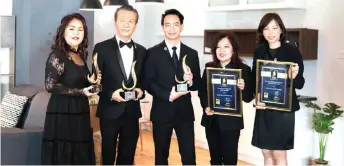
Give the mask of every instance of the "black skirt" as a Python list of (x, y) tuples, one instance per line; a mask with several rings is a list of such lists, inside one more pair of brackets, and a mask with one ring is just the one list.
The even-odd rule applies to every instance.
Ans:
[(93, 134), (90, 122), (90, 114), (88, 100), (86, 96), (76, 96), (56, 95), (52, 94), (47, 109), (43, 138), (42, 149), (42, 165), (95, 165), (95, 160), (93, 138)]
[(274, 150), (289, 150), (294, 148), (294, 139), (295, 117), (295, 112), (287, 112), (265, 109), (267, 110), (257, 110), (256, 113), (252, 141), (252, 145), (261, 149)]

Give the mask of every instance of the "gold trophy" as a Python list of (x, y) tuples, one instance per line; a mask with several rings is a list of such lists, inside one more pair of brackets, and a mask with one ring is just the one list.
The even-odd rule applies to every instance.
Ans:
[[(175, 80), (177, 83), (175, 87), (175, 91), (178, 92), (185, 92), (189, 90), (189, 86), (186, 82), (188, 81), (186, 80), (178, 80), (177, 76), (175, 74)], [(182, 64), (183, 72), (184, 72), (183, 74), (187, 72), (189, 67), (186, 65), (186, 61), (187, 55), (185, 55), (182, 60)]]
[(137, 92), (134, 90), (137, 84), (137, 79), (135, 71), (135, 67), (136, 61), (134, 61), (131, 68), (131, 74), (133, 81), (133, 86), (129, 87), (126, 86), (124, 82), (124, 79), (122, 83), (122, 88), (124, 91), (125, 92), (120, 92), (120, 96), (124, 99), (127, 100), (136, 99), (137, 97)]
[(91, 93), (100, 93), (98, 92), (102, 91), (102, 85), (100, 83), (101, 80), (96, 79), (98, 78), (98, 77), (101, 73), (101, 72), (98, 65), (97, 61), (98, 55), (99, 54), (95, 53), (92, 58), (92, 63), (94, 67), (95, 71), (95, 73), (92, 73), (91, 77), (90, 75), (87, 76), (88, 80), (92, 85), (93, 83), (93, 88), (91, 89)]

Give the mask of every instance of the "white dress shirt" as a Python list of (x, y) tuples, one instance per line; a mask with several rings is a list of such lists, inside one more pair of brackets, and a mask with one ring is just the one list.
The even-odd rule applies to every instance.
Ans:
[[(122, 59), (126, 74), (128, 80), (130, 74), (133, 61), (134, 55), (134, 45), (130, 48), (126, 46), (126, 45), (121, 48), (120, 49), (119, 42), (122, 40), (117, 36), (116, 35), (116, 39), (117, 41), (118, 47), (120, 51)], [(121, 42), (127, 43), (132, 41), (130, 40), (128, 41), (123, 41)]]
[(179, 59), (180, 55), (180, 51), (181, 43), (180, 42), (175, 45), (169, 44), (165, 39), (165, 42), (171, 56), (172, 59), (173, 55), (173, 51), (172, 47), (176, 47), (177, 49), (176, 48), (176, 53), (179, 61), (180, 57)]

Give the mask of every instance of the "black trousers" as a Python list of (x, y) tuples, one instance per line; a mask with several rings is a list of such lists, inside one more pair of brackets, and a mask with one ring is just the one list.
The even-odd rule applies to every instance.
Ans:
[(118, 153), (116, 161), (116, 165), (133, 165), (136, 148), (139, 135), (139, 122), (137, 118), (132, 118), (128, 116), (126, 112), (117, 119), (108, 119), (100, 118), (100, 127), (102, 139), (102, 159), (103, 165), (114, 165), (116, 153), (117, 139), (118, 137)]
[(196, 165), (195, 149), (194, 132), (194, 122), (192, 121), (184, 122), (186, 121), (174, 121), (170, 123), (153, 122), (153, 136), (155, 147), (155, 165), (168, 165), (168, 161), (171, 139), (173, 129), (175, 130), (177, 138), (179, 148), (179, 152), (181, 156), (182, 164), (185, 165)]
[(206, 136), (209, 148), (211, 161), (210, 159), (211, 166), (212, 165), (237, 165), (238, 151), (238, 143), (240, 134), (240, 130), (233, 130), (221, 131), (217, 122), (215, 120), (213, 121), (212, 121), (211, 125), (205, 128)]

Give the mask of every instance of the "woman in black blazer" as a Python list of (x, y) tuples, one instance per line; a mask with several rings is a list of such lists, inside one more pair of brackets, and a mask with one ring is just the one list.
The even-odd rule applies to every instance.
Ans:
[(285, 42), (286, 33), (286, 29), (279, 15), (275, 13), (267, 13), (261, 20), (258, 29), (259, 45), (254, 52), (253, 67), (252, 65), (253, 83), (258, 79), (254, 76), (256, 72), (256, 63), (257, 59), (281, 61), (284, 62), (293, 62), (296, 64), (291, 69), (293, 79), (292, 102), (292, 108), (291, 112), (285, 112), (261, 108), (256, 108), (256, 113), (252, 141), (252, 145), (261, 149), (264, 157), (264, 161), (265, 165), (287, 165), (287, 150), (293, 149), (294, 145), (294, 137), (295, 111), (300, 109), (299, 103), (294, 89), (302, 89), (305, 82), (303, 75), (304, 67), (302, 57), (298, 49)]
[[(203, 113), (201, 125), (205, 127), (206, 137), (208, 142), (211, 160), (211, 165), (236, 165), (238, 156), (238, 143), (240, 134), (240, 130), (244, 128), (243, 119), (242, 117), (229, 116), (223, 115), (217, 115), (213, 114), (208, 105), (207, 94), (206, 68), (204, 70), (199, 90), (199, 95), (203, 109)], [(242, 69), (242, 75), (243, 79), (238, 79), (238, 87), (242, 92), (242, 97), (245, 102), (250, 102), (253, 98), (253, 93), (251, 84), (251, 71), (250, 67), (243, 63), (238, 54), (238, 47), (237, 43), (234, 39), (234, 36), (230, 34), (220, 34), (214, 41), (212, 49), (213, 61), (206, 64), (205, 68), (209, 67), (220, 68)]]

